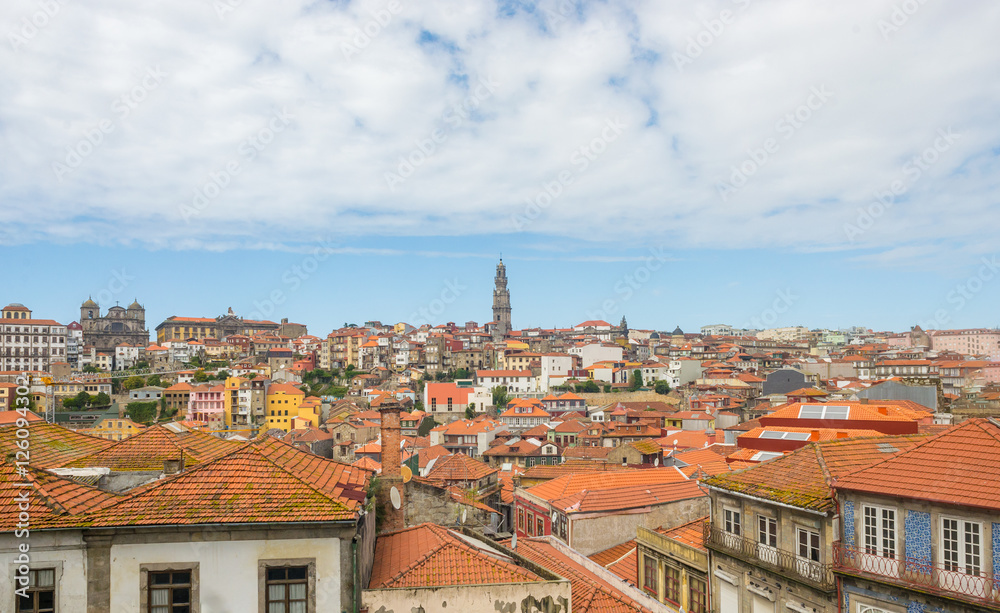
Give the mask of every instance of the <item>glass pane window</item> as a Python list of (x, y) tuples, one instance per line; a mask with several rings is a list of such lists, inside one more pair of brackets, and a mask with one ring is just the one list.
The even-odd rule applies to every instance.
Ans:
[(306, 566), (271, 568), (266, 569), (266, 608), (268, 613), (305, 613), (308, 596), (308, 571)]
[(776, 520), (773, 518), (762, 516), (758, 516), (758, 543), (772, 547), (776, 547), (776, 541), (777, 527)]
[(691, 575), (688, 579), (689, 595), (689, 605), (688, 609), (690, 613), (707, 613), (708, 596), (706, 580)]
[(732, 509), (724, 509), (724, 517), (725, 531), (737, 535), (741, 535), (741, 516), (740, 512)]
[(148, 612), (153, 613), (190, 613), (192, 601), (191, 577), (193, 573), (189, 570), (181, 571), (160, 571), (148, 573)]
[(680, 569), (668, 565), (665, 569), (665, 598), (676, 604), (680, 604), (681, 595), (680, 574)]
[(658, 589), (657, 581), (658, 577), (658, 565), (656, 559), (648, 556), (644, 556), (644, 568), (643, 587), (649, 591), (656, 593)]
[(26, 591), (27, 597), (17, 597), (17, 612), (46, 613), (51, 613), (55, 611), (55, 569), (38, 569), (28, 571), (29, 583)]
[(820, 561), (819, 541), (820, 540), (819, 533), (802, 529), (798, 529), (798, 556), (803, 559), (816, 562)]

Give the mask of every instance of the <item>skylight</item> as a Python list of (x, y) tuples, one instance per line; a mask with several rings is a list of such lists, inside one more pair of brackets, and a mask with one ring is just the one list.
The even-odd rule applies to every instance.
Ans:
[(807, 404), (802, 404), (798, 417), (801, 419), (817, 419), (844, 420), (848, 419), (850, 412), (850, 406), (845, 405)]
[(783, 455), (782, 453), (769, 452), (765, 451), (761, 451), (753, 455), (751, 459), (753, 461), (758, 461), (762, 462), (779, 457)]
[(774, 431), (769, 430), (761, 433), (758, 438), (765, 439), (776, 439), (797, 440), (804, 441), (810, 439), (810, 433), (796, 432)]

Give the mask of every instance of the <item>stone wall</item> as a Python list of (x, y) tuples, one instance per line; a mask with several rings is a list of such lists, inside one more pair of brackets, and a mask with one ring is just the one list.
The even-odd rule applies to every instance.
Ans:
[(620, 402), (664, 402), (675, 406), (680, 404), (680, 400), (673, 396), (658, 394), (653, 391), (637, 391), (633, 392), (601, 393), (583, 393), (577, 394), (585, 400), (587, 406), (602, 406), (613, 403)]

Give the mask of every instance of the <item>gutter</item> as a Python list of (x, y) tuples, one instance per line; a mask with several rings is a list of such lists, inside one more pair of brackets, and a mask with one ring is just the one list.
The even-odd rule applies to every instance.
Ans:
[(729, 490), (710, 485), (699, 483), (702, 487), (707, 487), (709, 490), (724, 494), (748, 499), (767, 504), (774, 505), (799, 511), (814, 514), (823, 517), (828, 517), (828, 513), (824, 512), (779, 502)]

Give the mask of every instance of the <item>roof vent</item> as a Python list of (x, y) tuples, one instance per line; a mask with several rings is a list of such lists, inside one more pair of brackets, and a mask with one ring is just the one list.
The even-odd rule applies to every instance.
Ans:
[(899, 451), (899, 449), (888, 443), (882, 442), (877, 445), (878, 450), (883, 453), (895, 453)]

